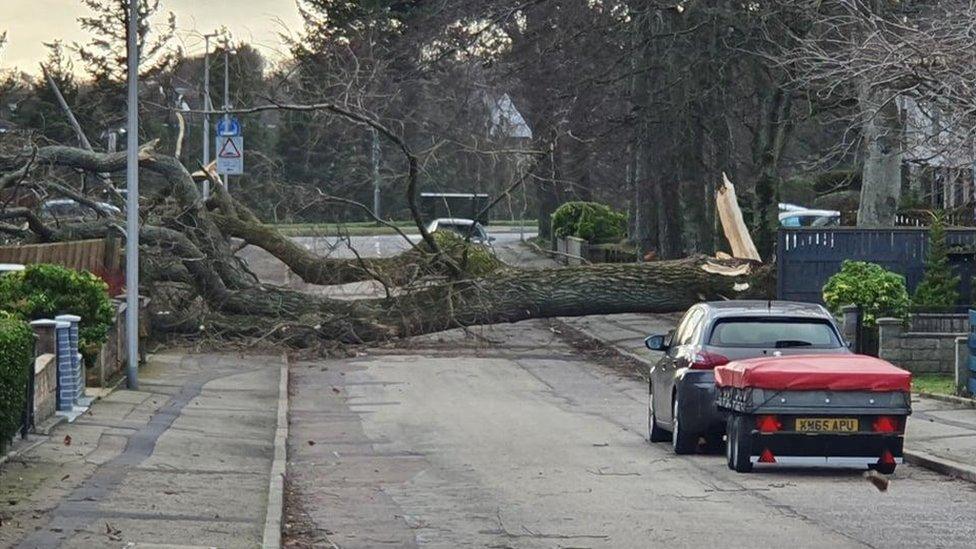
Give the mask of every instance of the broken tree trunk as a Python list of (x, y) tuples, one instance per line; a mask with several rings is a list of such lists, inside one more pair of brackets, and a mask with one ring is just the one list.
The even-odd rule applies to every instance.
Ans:
[[(215, 200), (205, 204), (186, 168), (172, 157), (159, 154), (150, 146), (140, 149), (140, 167), (166, 182), (159, 196), (147, 197), (155, 206), (142, 212), (145, 220), (140, 232), (146, 246), (146, 281), (143, 290), (153, 296), (161, 327), (184, 333), (216, 334), (222, 337), (269, 339), (302, 346), (358, 342), (373, 342), (467, 326), (552, 317), (633, 312), (658, 313), (680, 311), (701, 300), (746, 297), (766, 297), (768, 269), (748, 260), (700, 258), (633, 264), (607, 264), (556, 269), (525, 271), (488, 264), (488, 275), (476, 277), (469, 272), (457, 272), (440, 263), (440, 257), (453, 258), (455, 252), (429, 253), (419, 248), (387, 260), (336, 260), (317, 258), (270, 227), (263, 225), (244, 207), (218, 192)], [(412, 269), (418, 274), (387, 293), (385, 298), (344, 301), (261, 285), (237, 257), (230, 238), (236, 236), (267, 250), (308, 279), (334, 283), (375, 278), (386, 283), (396, 280), (399, 272)], [(67, 147), (43, 147), (36, 151), (39, 164), (103, 173), (125, 169), (124, 153), (104, 154)], [(54, 240), (121, 230), (111, 220), (49, 230), (39, 220), (30, 230)], [(0, 158), (0, 173), (21, 168), (10, 159)]]
[(717, 208), (724, 232), (731, 247), (732, 257), (760, 262), (762, 261), (743, 218), (738, 202), (734, 186), (723, 172), (723, 181), (716, 194)]

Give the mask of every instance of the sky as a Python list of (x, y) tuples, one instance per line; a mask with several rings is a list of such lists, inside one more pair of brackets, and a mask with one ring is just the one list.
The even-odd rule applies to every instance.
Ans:
[[(272, 60), (284, 57), (284, 48), (278, 34), (290, 34), (300, 30), (301, 21), (295, 0), (161, 0), (161, 9), (176, 14), (178, 28), (177, 41), (190, 55), (203, 52), (203, 40), (200, 35), (221, 26), (227, 26), (236, 41), (250, 42)], [(32, 73), (37, 72), (38, 62), (45, 58), (47, 51), (42, 44), (60, 38), (67, 44), (86, 41), (89, 37), (77, 24), (77, 17), (87, 12), (79, 0), (0, 0), (0, 32), (6, 31), (8, 43), (0, 54), (0, 68), (9, 69), (14, 67)], [(164, 23), (166, 19), (160, 18), (159, 23)]]

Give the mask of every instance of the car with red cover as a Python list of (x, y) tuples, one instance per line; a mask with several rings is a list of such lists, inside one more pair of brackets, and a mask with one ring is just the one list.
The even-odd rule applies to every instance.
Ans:
[(732, 300), (696, 304), (688, 310), (675, 329), (667, 334), (650, 336), (644, 341), (649, 350), (660, 353), (649, 372), (648, 393), (648, 440), (653, 443), (670, 441), (675, 454), (695, 453), (704, 441), (706, 447), (721, 450), (727, 417), (716, 408), (716, 387), (712, 369), (733, 361), (761, 357), (812, 354), (851, 354), (830, 313), (819, 304), (778, 301)]
[(827, 354), (764, 357), (733, 362), (714, 368), (718, 409), (726, 415), (726, 455), (729, 468), (741, 472), (748, 472), (757, 464), (791, 464), (811, 466), (834, 464), (867, 467), (889, 475), (902, 460), (906, 421), (911, 412), (910, 388), (911, 374), (880, 359), (859, 355)]

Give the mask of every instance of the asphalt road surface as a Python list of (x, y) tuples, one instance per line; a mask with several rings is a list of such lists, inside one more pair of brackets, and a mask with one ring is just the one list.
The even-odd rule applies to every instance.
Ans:
[[(289, 462), (290, 520), (304, 516), (303, 536), (313, 546), (328, 546), (326, 538), (340, 547), (490, 547), (494, 548), (617, 547), (790, 547), (973, 547), (976, 542), (976, 486), (910, 466), (900, 465), (887, 492), (879, 492), (854, 469), (766, 469), (744, 475), (728, 471), (723, 455), (674, 456), (667, 445), (646, 442), (646, 387), (627, 365), (576, 350), (544, 320), (517, 324), (428, 337), (411, 343), (411, 348), (389, 349), (345, 360), (300, 362), (292, 364)], [(648, 316), (648, 333), (663, 331), (671, 320)]]
[[(320, 255), (341, 258), (355, 258), (352, 248), (362, 257), (388, 257), (409, 249), (409, 244), (399, 235), (383, 235), (379, 236), (354, 236), (347, 239), (341, 239), (337, 237), (295, 237), (294, 240)], [(489, 234), (497, 239), (493, 243), (494, 247), (504, 247), (520, 241), (520, 232), (508, 232), (507, 228), (505, 232), (493, 231)], [(415, 243), (420, 241), (420, 236), (415, 234), (406, 235)], [(525, 238), (530, 238), (536, 235), (535, 231), (525, 232)]]

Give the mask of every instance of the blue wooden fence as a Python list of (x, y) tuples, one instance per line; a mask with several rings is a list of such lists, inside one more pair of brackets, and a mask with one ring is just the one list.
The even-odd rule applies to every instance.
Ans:
[(968, 342), (969, 356), (967, 363), (968, 369), (968, 379), (966, 388), (970, 394), (976, 395), (976, 311), (972, 310), (969, 312), (970, 322), (970, 334)]
[[(844, 260), (869, 261), (905, 276), (909, 290), (913, 291), (922, 278), (928, 245), (928, 230), (924, 228), (865, 229), (843, 227), (820, 228), (779, 229), (777, 257), (777, 295), (779, 299), (822, 303), (822, 287), (831, 276), (839, 271)], [(976, 253), (952, 253), (949, 261), (961, 277), (960, 292), (961, 302), (970, 303), (971, 279), (976, 273)], [(972, 252), (976, 252), (976, 229), (948, 229), (947, 240), (950, 248), (967, 248)]]

